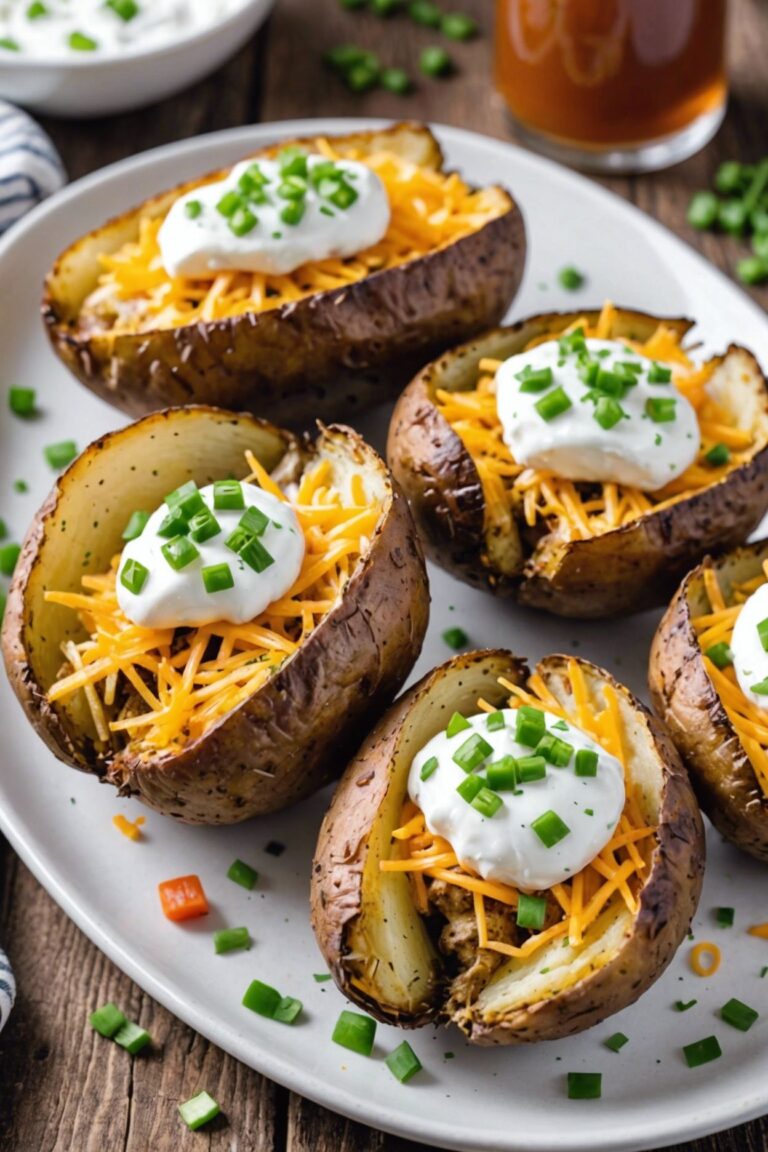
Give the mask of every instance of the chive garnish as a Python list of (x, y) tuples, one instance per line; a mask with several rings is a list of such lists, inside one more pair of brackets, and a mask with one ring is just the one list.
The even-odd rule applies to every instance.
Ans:
[(447, 737), (451, 738), (460, 732), (471, 728), (471, 726), (464, 716), (458, 712), (454, 712), (449, 721), (446, 730)]
[(522, 705), (517, 709), (516, 718), (515, 741), (529, 747), (535, 748), (545, 733), (545, 716), (541, 710), (527, 705)]
[(51, 468), (58, 471), (64, 468), (77, 456), (78, 452), (75, 442), (71, 440), (67, 440), (49, 445), (44, 448), (44, 456)]
[(313, 980), (317, 983), (322, 983), (330, 981), (332, 977), (330, 973), (317, 973), (313, 975)]
[(207, 506), (189, 519), (189, 536), (197, 543), (202, 543), (221, 533), (221, 526)]
[(251, 940), (247, 927), (238, 927), (218, 930), (213, 934), (214, 949), (216, 954), (224, 954), (231, 951), (250, 947)]
[(403, 1041), (394, 1051), (385, 1058), (385, 1065), (400, 1083), (406, 1083), (422, 1069), (422, 1064), (407, 1041)]
[(604, 1045), (610, 1050), (617, 1053), (629, 1042), (629, 1038), (621, 1032), (616, 1032), (604, 1041)]
[(430, 77), (442, 77), (448, 75), (453, 69), (453, 63), (449, 54), (444, 48), (437, 46), (429, 46), (422, 51), (419, 58), (419, 67), (423, 74)]
[(759, 1013), (755, 1010), (736, 998), (731, 998), (720, 1010), (720, 1016), (727, 1023), (743, 1032), (748, 1031), (759, 1017)]
[(683, 1047), (684, 1057), (689, 1068), (695, 1068), (718, 1058), (723, 1054), (716, 1036), (710, 1036)]
[(464, 771), (468, 773), (481, 765), (485, 759), (493, 753), (493, 747), (478, 733), (474, 733), (457, 748), (452, 757), (453, 761)]
[(469, 640), (465, 631), (459, 627), (453, 627), (445, 630), (442, 634), (442, 638), (445, 644), (452, 649), (458, 650), (468, 645)]
[(238, 523), (239, 527), (251, 536), (262, 536), (269, 523), (269, 519), (267, 515), (257, 507), (250, 505), (241, 517)]
[(648, 370), (647, 377), (648, 382), (652, 384), (666, 384), (671, 382), (672, 376), (672, 369), (654, 361)]
[(685, 1002), (681, 1000), (677, 1000), (674, 1005), (675, 1010), (679, 1012), (683, 1012), (687, 1011), (698, 1003), (697, 999), (692, 999), (689, 1001)]
[(246, 863), (239, 859), (235, 859), (227, 871), (227, 877), (231, 880), (248, 890), (252, 890), (258, 880), (258, 872)]
[(240, 549), (238, 554), (243, 561), (253, 570), (258, 573), (263, 572), (274, 563), (274, 558), (271, 554), (264, 546), (258, 538), (253, 537)]
[(671, 398), (658, 398), (654, 397), (646, 399), (645, 409), (645, 413), (654, 423), (671, 422), (676, 419), (676, 400)]
[(541, 418), (548, 422), (554, 419), (572, 407), (572, 402), (562, 387), (557, 387), (537, 401), (534, 406)]
[(456, 792), (469, 804), (472, 802), (483, 786), (484, 782), (482, 777), (471, 772), (462, 780), (456, 788)]
[(202, 1091), (196, 1095), (178, 1106), (178, 1110), (182, 1119), (190, 1130), (197, 1130), (220, 1114), (220, 1106), (206, 1091)]
[(730, 449), (723, 443), (716, 444), (705, 453), (705, 459), (708, 464), (713, 467), (719, 467), (727, 464), (730, 458)]
[(285, 996), (280, 998), (280, 1001), (274, 1013), (273, 1019), (279, 1022), (291, 1025), (297, 1020), (303, 1009), (303, 1003), (295, 997)]
[(437, 769), (439, 765), (438, 758), (432, 755), (422, 766), (420, 772), (420, 780), (425, 781), (431, 777)]
[(569, 1099), (600, 1099), (602, 1092), (602, 1073), (568, 1072), (567, 1077), (567, 1093)]
[(573, 266), (564, 266), (558, 273), (558, 281), (561, 287), (568, 291), (575, 291), (581, 288), (585, 281), (585, 275)]
[(243, 1006), (258, 1014), (269, 1018), (273, 1018), (282, 998), (280, 993), (274, 988), (258, 980), (253, 980), (244, 994), (242, 1002)]
[(347, 1010), (343, 1010), (340, 1015), (334, 1028), (332, 1035), (333, 1042), (361, 1055), (369, 1056), (373, 1049), (376, 1030), (376, 1021), (365, 1015)]
[(206, 506), (195, 482), (191, 480), (176, 489), (165, 497), (165, 502), (170, 510), (175, 510), (183, 517), (188, 520), (199, 511), (203, 511)]
[(549, 809), (530, 824), (531, 828), (547, 848), (553, 847), (571, 833), (570, 829), (555, 811)]
[(171, 568), (177, 572), (182, 570), (199, 557), (200, 553), (194, 544), (186, 536), (180, 535), (173, 538), (161, 547), (161, 553)]
[(130, 541), (140, 537), (151, 515), (145, 511), (135, 511), (130, 517), (122, 534), (122, 539), (126, 541)]
[(517, 763), (514, 757), (510, 755), (503, 755), (501, 759), (488, 765), (486, 771), (486, 776), (489, 787), (496, 791), (513, 791), (518, 785)]
[(503, 711), (496, 711), (487, 715), (486, 722), (486, 726), (489, 731), (494, 731), (503, 730), (505, 727), (505, 719)]
[(537, 393), (545, 390), (553, 384), (554, 378), (551, 367), (543, 367), (535, 370), (531, 365), (526, 365), (521, 372), (515, 374), (515, 378), (520, 382), (520, 393)]
[(185, 214), (190, 219), (195, 219), (199, 217), (203, 210), (202, 203), (196, 199), (188, 201), (185, 205)]
[(120, 575), (120, 581), (123, 586), (135, 595), (140, 594), (149, 576), (149, 570), (137, 560), (127, 559), (123, 565)]
[(21, 550), (20, 546), (16, 544), (8, 544), (0, 547), (0, 573), (8, 577), (12, 576), (19, 558)]
[(735, 916), (735, 910), (731, 907), (720, 907), (715, 910), (715, 917), (717, 924), (721, 927), (733, 927)]
[(517, 769), (518, 779), (520, 783), (527, 783), (546, 778), (546, 762), (543, 756), (534, 755), (517, 759)]
[(711, 660), (714, 665), (721, 670), (729, 666), (733, 663), (733, 653), (730, 647), (724, 640), (711, 646), (705, 650), (704, 655)]
[(534, 896), (520, 891), (518, 899), (516, 922), (519, 927), (538, 931), (542, 929), (546, 918), (547, 902), (545, 898)]
[(483, 785), (471, 801), (471, 806), (477, 810), (481, 815), (487, 818), (492, 818), (503, 804), (502, 798), (489, 788)]
[(580, 749), (576, 752), (575, 765), (575, 772), (576, 776), (587, 777), (593, 777), (597, 775), (598, 759), (598, 754), (594, 750), (586, 749)]
[(238, 510), (246, 508), (241, 484), (238, 480), (226, 479), (214, 482), (213, 500), (214, 510)]
[(125, 1015), (112, 1002), (108, 1002), (89, 1016), (89, 1020), (92, 1027), (102, 1036), (109, 1039), (113, 1038), (115, 1034), (127, 1021)]
[(11, 387), (8, 394), (8, 399), (10, 411), (15, 415), (25, 419), (36, 415), (36, 392), (33, 388)]
[(235, 581), (228, 563), (220, 563), (214, 565), (206, 566), (201, 569), (201, 573), (204, 585), (207, 593), (212, 594), (227, 590), (234, 587)]
[(150, 1034), (138, 1025), (130, 1021), (126, 1021), (114, 1034), (112, 1038), (116, 1043), (125, 1049), (133, 1056), (151, 1043)]
[(98, 47), (97, 41), (83, 33), (78, 31), (73, 31), (69, 36), (68, 41), (70, 48), (76, 51), (95, 51)]

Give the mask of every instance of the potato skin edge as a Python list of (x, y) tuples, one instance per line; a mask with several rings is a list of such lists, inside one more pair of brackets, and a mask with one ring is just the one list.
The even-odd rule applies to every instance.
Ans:
[[(768, 800), (763, 793), (748, 756), (725, 710), (705, 667), (701, 650), (692, 623), (690, 596), (706, 567), (718, 567), (719, 560), (708, 557), (685, 577), (658, 626), (652, 643), (649, 665), (649, 686), (655, 710), (666, 724), (687, 768), (699, 803), (717, 830), (731, 843), (756, 859), (768, 864)], [(755, 559), (755, 570), (760, 568), (760, 557), (766, 555), (766, 541), (760, 541), (735, 550), (722, 560), (735, 556)]]

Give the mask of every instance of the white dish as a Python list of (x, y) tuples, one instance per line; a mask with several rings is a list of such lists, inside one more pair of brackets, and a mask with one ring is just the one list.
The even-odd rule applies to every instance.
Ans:
[[(516, 1050), (470, 1050), (456, 1030), (407, 1034), (426, 1070), (406, 1087), (396, 1083), (380, 1059), (363, 1059), (334, 1046), (329, 1037), (344, 1000), (331, 983), (315, 984), (311, 974), (324, 970), (308, 924), (307, 897), (311, 852), (327, 793), (287, 813), (231, 828), (191, 829), (148, 812), (145, 844), (130, 843), (111, 826), (113, 813), (138, 814), (140, 807), (55, 762), (27, 725), (5, 681), (0, 686), (0, 726), (4, 744), (0, 792), (0, 825), (47, 889), (100, 948), (170, 1010), (245, 1063), (312, 1099), (380, 1129), (465, 1152), (619, 1152), (676, 1143), (750, 1118), (768, 1109), (768, 981), (759, 979), (768, 948), (743, 930), (765, 917), (765, 871), (709, 835), (710, 862), (695, 934), (716, 939), (723, 947), (722, 969), (709, 981), (691, 974), (686, 942), (672, 966), (641, 1002), (578, 1038)], [(768, 319), (706, 261), (630, 206), (564, 169), (498, 142), (448, 128), (438, 131), (450, 161), (476, 182), (499, 180), (510, 186), (526, 214), (531, 256), (514, 315), (612, 298), (626, 305), (696, 316), (709, 348), (739, 338), (768, 364)], [(37, 210), (0, 245), (0, 284), (12, 287), (0, 316), (5, 380), (38, 387), (46, 415), (28, 426), (3, 415), (0, 442), (1, 511), (19, 536), (53, 479), (42, 459), (42, 445), (71, 436), (84, 443), (123, 422), (118, 414), (77, 385), (49, 351), (37, 314), (41, 278), (60, 249), (103, 219), (180, 180), (233, 161), (270, 140), (317, 130), (311, 121), (224, 132), (135, 158), (80, 181)], [(416, 675), (449, 656), (440, 632), (461, 623), (477, 646), (505, 644), (533, 657), (572, 647), (603, 664), (645, 696), (645, 658), (658, 612), (606, 623), (569, 623), (502, 604), (433, 570), (433, 620)], [(199, 872), (213, 906), (212, 915), (185, 928), (164, 920), (154, 891), (158, 880)], [(305, 1020), (293, 1029), (267, 1021), (240, 1007), (242, 992), (257, 977), (305, 1000)], [(256, 944), (249, 953), (214, 957), (210, 935), (217, 926), (249, 924)], [(765, 1014), (746, 1036), (721, 1023), (715, 1012), (734, 992)], [(604, 1073), (602, 1101), (569, 1102), (564, 1095), (565, 1072), (596, 1069)], [(723, 1059), (694, 1071), (685, 1067), (680, 1046), (714, 1033), (722, 1041)], [(262, 871), (264, 882), (250, 895), (226, 879), (226, 868), (237, 855)], [(588, 270), (589, 287), (575, 296), (556, 288), (556, 271), (565, 263)], [(358, 423), (381, 446), (388, 412), (379, 410)], [(375, 1056), (391, 1051), (404, 1034), (379, 1025)], [(736, 906), (736, 928), (716, 928), (713, 907)], [(600, 1043), (618, 1029), (631, 1038), (623, 1053), (613, 1054)], [(325, 133), (358, 129), (361, 122), (323, 121)], [(20, 476), (31, 481), (29, 496), (13, 496), (11, 483)], [(263, 853), (270, 839), (289, 845), (279, 859)], [(699, 1003), (683, 1015), (671, 1009), (677, 998)]]
[(0, 60), (0, 97), (38, 112), (57, 116), (96, 117), (116, 114), (148, 105), (163, 99), (193, 84), (219, 67), (243, 45), (264, 21), (275, 0), (242, 0), (228, 16), (194, 33), (180, 36), (174, 42), (146, 50), (138, 47), (117, 54), (81, 53), (62, 59), (29, 58), (5, 51)]

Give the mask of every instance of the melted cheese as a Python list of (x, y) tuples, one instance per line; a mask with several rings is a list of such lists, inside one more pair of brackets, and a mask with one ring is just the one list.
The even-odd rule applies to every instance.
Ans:
[[(515, 460), (505, 442), (496, 407), (495, 374), (503, 362), (485, 357), (479, 364), (480, 376), (475, 390), (463, 392), (437, 391), (436, 401), (439, 411), (462, 441), (476, 467), (483, 490), (487, 525), (502, 523), (512, 514), (521, 517), (530, 528), (543, 521), (559, 543), (597, 536), (632, 522), (643, 514), (675, 503), (717, 482), (746, 459), (754, 443), (751, 436), (735, 426), (735, 415), (726, 411), (708, 394), (706, 386), (713, 368), (695, 366), (680, 347), (677, 333), (662, 323), (645, 343), (622, 338), (622, 342), (640, 355), (673, 366), (673, 385), (695, 407), (701, 438), (701, 448), (692, 465), (670, 483), (652, 493), (614, 483), (586, 484), (565, 480), (548, 470), (524, 467)], [(608, 340), (612, 335), (616, 309), (608, 302), (593, 326), (582, 316), (566, 329), (566, 333), (582, 328), (586, 337)], [(704, 460), (705, 453), (721, 442), (732, 450), (727, 464), (715, 468)], [(528, 349), (552, 339), (549, 333), (530, 342)]]
[[(102, 749), (118, 749), (127, 742), (140, 754), (178, 751), (252, 696), (301, 645), (339, 600), (348, 579), (375, 530), (382, 508), (370, 502), (357, 476), (346, 493), (333, 486), (329, 461), (322, 461), (304, 473), (291, 504), (305, 535), (306, 549), (301, 570), (290, 591), (245, 625), (219, 622), (188, 630), (158, 629), (131, 624), (119, 607), (115, 585), (120, 556), (114, 558), (110, 572), (82, 577), (83, 592), (46, 592), (46, 600), (78, 612), (87, 639), (63, 645), (66, 667), (47, 695), (51, 702), (63, 701), (80, 691), (84, 693)], [(286, 496), (250, 453), (246, 454), (251, 472), (246, 478), (285, 501)]]
[[(597, 712), (589, 699), (583, 672), (577, 661), (570, 660), (567, 667), (574, 703), (573, 714), (567, 714), (536, 673), (530, 677), (526, 689), (501, 678), (499, 682), (510, 694), (508, 706), (512, 708), (525, 704), (551, 712), (589, 733), (606, 751), (619, 758), (624, 768), (627, 799), (621, 819), (609, 843), (587, 867), (567, 881), (548, 889), (563, 912), (561, 919), (543, 931), (533, 933), (519, 946), (488, 939), (484, 899), (492, 899), (516, 909), (520, 892), (511, 885), (480, 879), (461, 865), (447, 840), (428, 831), (423, 815), (409, 798), (403, 807), (403, 824), (393, 832), (394, 856), (380, 862), (381, 871), (402, 871), (419, 881), (418, 891), (414, 884), (414, 900), (420, 911), (428, 910), (424, 878), (438, 879), (472, 893), (480, 947), (509, 956), (526, 958), (553, 939), (567, 936), (571, 946), (581, 945), (587, 930), (611, 900), (620, 898), (634, 916), (638, 908), (637, 896), (649, 863), (637, 846), (655, 836), (656, 828), (645, 825), (640, 816), (629, 771), (617, 696), (611, 685), (603, 686), (605, 707)], [(477, 704), (482, 711), (493, 712), (497, 708), (482, 699)]]

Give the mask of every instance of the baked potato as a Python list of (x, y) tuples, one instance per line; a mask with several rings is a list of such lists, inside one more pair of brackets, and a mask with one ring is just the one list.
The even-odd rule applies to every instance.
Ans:
[(684, 578), (656, 632), (650, 653), (649, 682), (655, 709), (666, 723), (687, 767), (701, 807), (724, 838), (757, 859), (768, 863), (768, 725), (764, 714), (742, 693), (729, 660), (729, 649), (736, 620), (748, 596), (765, 584), (768, 543), (765, 539), (703, 561)]
[[(541, 609), (569, 617), (603, 617), (664, 603), (685, 571), (708, 551), (742, 543), (764, 515), (768, 498), (768, 385), (752, 353), (734, 345), (702, 366), (694, 365), (680, 345), (693, 323), (682, 319), (665, 319), (607, 305), (600, 311), (541, 314), (489, 332), (443, 356), (422, 370), (401, 394), (391, 421), (387, 453), (389, 464), (410, 502), (430, 558), (466, 582)], [(518, 466), (504, 440), (495, 402), (494, 372), (500, 361), (579, 328), (589, 335), (620, 341), (675, 370), (674, 382), (694, 406), (701, 436), (699, 456), (682, 475), (654, 493), (614, 484), (563, 482), (550, 470)], [(728, 459), (710, 463), (711, 449), (716, 446)]]
[[(303, 440), (251, 416), (205, 407), (190, 407), (157, 413), (96, 441), (63, 473), (35, 518), (24, 543), (8, 599), (3, 631), (3, 649), (8, 677), (31, 723), (59, 760), (99, 777), (161, 812), (192, 823), (233, 823), (296, 802), (340, 773), (344, 759), (401, 687), (419, 652), (427, 624), (429, 596), (423, 557), (407, 505), (378, 455), (351, 428), (323, 427), (316, 441)], [(223, 622), (204, 629), (132, 627), (116, 599), (117, 572), (126, 526), (137, 510), (161, 506), (167, 492), (190, 481), (201, 484), (246, 473), (291, 505), (306, 538), (306, 551), (295, 587), (240, 630)]]
[(275, 421), (294, 424), (317, 418), (341, 418), (396, 394), (420, 365), (444, 349), (500, 320), (516, 294), (525, 261), (525, 236), (521, 212), (506, 191), (494, 185), (475, 191), (444, 170), (441, 149), (432, 133), (420, 124), (402, 124), (386, 129), (331, 138), (288, 141), (255, 153), (253, 159), (274, 158), (284, 147), (309, 147), (339, 158), (360, 159), (379, 171), (392, 200), (392, 221), (383, 241), (353, 258), (306, 264), (288, 277), (222, 273), (212, 280), (169, 279), (163, 268), (156, 237), (160, 224), (179, 195), (223, 177), (222, 170), (162, 193), (78, 240), (59, 257), (46, 280), (43, 308), (45, 326), (55, 352), (82, 383), (121, 410), (136, 416), (172, 405), (203, 403), (270, 414)]
[[(700, 895), (705, 852), (701, 815), (677, 753), (660, 725), (630, 692), (593, 664), (563, 656), (547, 657), (530, 679), (525, 662), (504, 650), (487, 650), (460, 655), (431, 672), (392, 706), (348, 765), (321, 828), (314, 861), (311, 899), (314, 934), (341, 992), (379, 1020), (408, 1028), (439, 1021), (456, 1023), (474, 1044), (512, 1044), (559, 1038), (586, 1029), (632, 1003), (660, 976), (687, 932)], [(616, 752), (624, 768), (628, 794), (619, 829), (633, 848), (609, 848), (609, 877), (620, 860), (624, 875), (632, 873), (626, 898), (602, 887), (606, 870), (588, 880), (592, 867), (548, 893), (546, 930), (528, 935), (515, 925), (521, 893), (492, 884), (498, 898), (483, 898), (483, 928), (469, 892), (453, 887), (453, 900), (446, 899), (451, 883), (483, 891), (483, 886), (460, 862), (423, 870), (431, 832), (406, 842), (419, 812), (407, 795), (413, 758), (447, 723), (452, 714), (504, 708), (509, 704), (536, 704), (591, 731), (604, 750)], [(421, 873), (404, 871), (409, 867), (407, 842), (421, 849)], [(579, 882), (579, 905), (590, 910), (582, 924), (575, 901)], [(487, 939), (492, 935), (512, 943), (510, 947)]]

